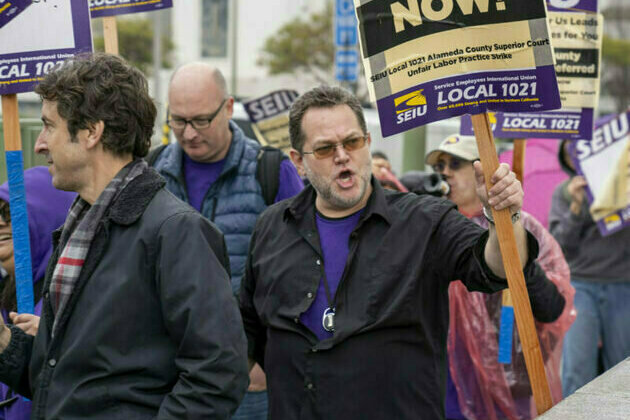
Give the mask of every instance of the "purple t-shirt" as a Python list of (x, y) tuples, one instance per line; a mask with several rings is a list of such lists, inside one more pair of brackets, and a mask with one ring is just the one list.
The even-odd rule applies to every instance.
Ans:
[(224, 166), (225, 159), (215, 162), (208, 163), (196, 162), (184, 153), (184, 172), (189, 204), (200, 212), (204, 198), (208, 190), (211, 186), (218, 178)]
[[(195, 162), (184, 153), (184, 172), (189, 204), (201, 213), (203, 201), (208, 190), (211, 186), (219, 177), (224, 167), (225, 159), (216, 162), (206, 163)], [(279, 170), (279, 180), (278, 191), (274, 203), (295, 195), (303, 189), (304, 185), (293, 164), (287, 158), (281, 162)]]
[(288, 159), (286, 159), (281, 162), (279, 170), (279, 185), (277, 194), (275, 198), (274, 203), (278, 202), (285, 199), (293, 197), (303, 190), (304, 184), (292, 162)]
[[(327, 218), (318, 212), (316, 214), (316, 223), (320, 239), (320, 243), (323, 255), (324, 268), (331, 296), (333, 300), (344, 270), (349, 251), (349, 239), (350, 235), (357, 224), (363, 209), (347, 217), (336, 219)], [(323, 329), (322, 320), (324, 312), (329, 306), (323, 279), (319, 283), (316, 296), (313, 303), (300, 317), (302, 323), (308, 327), (321, 340), (332, 337), (332, 333)]]

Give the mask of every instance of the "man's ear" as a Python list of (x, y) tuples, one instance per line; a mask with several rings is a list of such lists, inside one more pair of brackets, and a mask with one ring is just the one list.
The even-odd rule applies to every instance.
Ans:
[(231, 95), (227, 100), (225, 106), (228, 117), (228, 119), (232, 119), (234, 106), (234, 99)]
[(86, 146), (89, 150), (99, 144), (102, 138), (104, 130), (104, 121), (100, 120), (94, 123), (88, 124), (87, 131)]
[(291, 160), (296, 168), (297, 168), (298, 174), (303, 177), (306, 175), (304, 168), (303, 157), (303, 155), (295, 149), (291, 148), (290, 152), (289, 152)]

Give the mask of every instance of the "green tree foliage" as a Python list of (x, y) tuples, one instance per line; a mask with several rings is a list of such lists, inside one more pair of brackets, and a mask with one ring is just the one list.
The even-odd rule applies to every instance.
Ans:
[(258, 64), (267, 67), (270, 74), (275, 75), (285, 73), (293, 74), (300, 73), (308, 73), (312, 75), (320, 82), (330, 82), (332, 78), (332, 70), (334, 58), (334, 53), (332, 19), (333, 13), (332, 4), (330, 0), (323, 11), (310, 14), (306, 19), (298, 18), (281, 27), (277, 33), (266, 40)]
[(630, 40), (619, 39), (615, 39), (608, 36), (603, 36), (602, 54), (602, 58), (610, 63), (622, 66), (626, 66), (630, 65)]
[[(119, 54), (146, 74), (150, 74), (153, 57), (153, 21), (145, 18), (137, 18), (117, 19), (117, 26), (119, 49)], [(163, 54), (162, 63), (162, 67), (169, 68), (172, 66), (170, 56), (173, 49), (173, 43), (169, 37), (163, 35), (162, 40), (162, 50)], [(104, 51), (104, 36), (96, 36), (94, 39), (94, 47), (95, 51)]]

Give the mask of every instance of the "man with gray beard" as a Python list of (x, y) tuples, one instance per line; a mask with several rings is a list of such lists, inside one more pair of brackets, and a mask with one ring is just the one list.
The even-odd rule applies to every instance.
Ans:
[[(448, 326), (448, 287), (451, 280), (463, 279), (469, 290), (493, 292), (507, 287), (494, 225), (487, 231), (462, 216), (451, 202), (432, 197), (383, 190), (371, 174), (370, 138), (359, 101), (344, 89), (323, 86), (307, 92), (293, 104), (290, 114), (291, 158), (300, 173), (308, 178), (311, 184), (298, 195), (268, 208), (260, 217), (253, 234), (240, 297), (241, 310), (247, 335), (250, 364), (259, 363), (267, 373), (270, 419), (444, 419), (444, 393), (446, 381), (446, 341)], [(487, 192), (480, 162), (476, 162), (477, 194), (486, 208), (509, 208), (514, 215), (521, 210), (523, 190), (507, 165), (501, 165), (492, 177), (493, 187)], [(513, 218), (517, 246), (527, 275), (537, 254), (536, 240), (524, 230), (517, 216)]]

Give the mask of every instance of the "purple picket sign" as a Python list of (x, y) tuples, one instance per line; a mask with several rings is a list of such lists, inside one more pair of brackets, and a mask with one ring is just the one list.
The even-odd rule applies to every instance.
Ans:
[(0, 29), (13, 19), (19, 14), (32, 4), (32, 0), (11, 0), (11, 2), (4, 2), (0, 3)]
[(261, 97), (255, 98), (245, 102), (243, 104), (248, 115), (257, 138), (264, 145), (269, 145), (281, 149), (288, 154), (291, 148), (289, 132), (289, 113), (292, 103), (296, 100), (299, 95), (297, 91), (284, 89), (275, 91)]
[[(591, 139), (593, 130), (594, 107), (597, 101), (600, 68), (598, 30), (599, 20), (593, 13), (597, 11), (597, 0), (545, 0), (549, 10), (558, 11), (562, 13), (550, 13), (548, 17), (551, 33), (558, 46), (554, 49), (556, 61), (556, 73), (560, 87), (560, 95), (564, 108), (551, 112), (495, 113), (489, 116), (494, 135), (501, 138), (538, 138), (578, 140), (583, 139)], [(469, 117), (463, 117), (460, 129), (462, 134), (472, 135), (472, 124)], [(581, 40), (572, 30), (581, 26), (589, 36)], [(571, 12), (570, 17), (565, 12)]]
[[(593, 122), (594, 110), (590, 108), (584, 108), (573, 111), (563, 110), (529, 113), (525, 112), (513, 113), (490, 113), (489, 117), (493, 134), (496, 138), (533, 138), (578, 140), (583, 139), (591, 139), (593, 130)], [(474, 135), (471, 117), (467, 115), (461, 118), (460, 133), (464, 135)]]
[(598, 10), (598, 0), (546, 0), (547, 7), (548, 11), (553, 12), (591, 12), (596, 13)]
[(89, 0), (89, 5), (92, 18), (104, 17), (143, 12), (147, 12), (165, 9), (173, 7), (172, 0)]
[(561, 106), (557, 88), (556, 76), (554, 66), (542, 66), (525, 70), (488, 71), (449, 77), (415, 86), (377, 101), (377, 105), (383, 136), (390, 136), (432, 122), (466, 114), (477, 114), (489, 111), (518, 112), (536, 112), (557, 109)]
[[(630, 155), (630, 129), (630, 109), (628, 111), (612, 118), (602, 118), (596, 125), (592, 140), (580, 140), (570, 143), (568, 151), (578, 174), (584, 176), (587, 181), (586, 194), (590, 209), (595, 204), (599, 208), (602, 197), (608, 194), (607, 188), (614, 170), (619, 170), (621, 166), (625, 168), (626, 190), (614, 196), (625, 199), (625, 204), (612, 206), (609, 211), (605, 211), (603, 216), (595, 221), (603, 237), (630, 226), (630, 178)], [(625, 176), (619, 173), (615, 179), (619, 179), (619, 175)]]
[(257, 123), (263, 120), (271, 118), (288, 112), (292, 104), (299, 95), (297, 91), (291, 90), (277, 90), (264, 96), (243, 102), (246, 111), (250, 119), (253, 123)]
[[(32, 91), (48, 72), (60, 65), (67, 59), (78, 54), (92, 52), (92, 42), (88, 4), (83, 0), (66, 1), (58, 0), (54, 1), (35, 3), (0, 30), (0, 42), (3, 46), (0, 56), (0, 94), (12, 94)], [(20, 36), (19, 31), (27, 31), (24, 36)], [(32, 31), (32, 27), (38, 27), (38, 32)]]
[(433, 3), (422, 1), (422, 7), (416, 7), (416, 1), (405, 4), (367, 0), (355, 0), (356, 11), (361, 39), (361, 49), (370, 97), (377, 105), (383, 136), (389, 136), (436, 121), (466, 114), (480, 114), (490, 111), (513, 112), (537, 112), (562, 108), (556, 75), (545, 0), (530, 0), (526, 2), (499, 2), (491, 7), (476, 7), (460, 2), (453, 2), (452, 6), (433, 10)]

